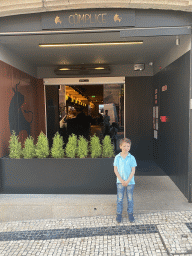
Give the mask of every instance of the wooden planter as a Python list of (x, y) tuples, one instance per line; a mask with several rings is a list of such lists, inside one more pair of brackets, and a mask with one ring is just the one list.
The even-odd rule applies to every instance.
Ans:
[(94, 159), (90, 158), (78, 159), (80, 158), (68, 159), (70, 158), (56, 159), (49, 158), (43, 159), (12, 159), (4, 157), (0, 159), (1, 171), (1, 193), (10, 193), (19, 194), (23, 193), (40, 194), (116, 194), (116, 177), (114, 173), (113, 166), (114, 158), (98, 158)]

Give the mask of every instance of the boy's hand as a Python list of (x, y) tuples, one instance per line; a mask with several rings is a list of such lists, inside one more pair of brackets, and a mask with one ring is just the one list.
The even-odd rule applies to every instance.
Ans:
[(128, 183), (128, 179), (127, 181), (123, 181), (122, 185), (126, 187), (127, 187), (129, 182)]
[(128, 185), (126, 181), (124, 181), (123, 180), (122, 185), (126, 187)]

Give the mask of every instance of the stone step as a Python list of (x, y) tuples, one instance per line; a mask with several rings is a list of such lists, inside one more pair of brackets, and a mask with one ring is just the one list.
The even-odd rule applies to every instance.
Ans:
[[(0, 222), (7, 221), (45, 219), (55, 219), (96, 216), (103, 216), (116, 215), (116, 205), (117, 195), (75, 195), (65, 194), (61, 195), (47, 194), (0, 194)], [(136, 184), (134, 192), (134, 212), (138, 213), (143, 212), (149, 213), (159, 211), (179, 211), (192, 210), (192, 204), (190, 204), (181, 192), (168, 176), (135, 176), (135, 180)], [(123, 216), (127, 216), (126, 208), (127, 210), (126, 194), (124, 200)]]

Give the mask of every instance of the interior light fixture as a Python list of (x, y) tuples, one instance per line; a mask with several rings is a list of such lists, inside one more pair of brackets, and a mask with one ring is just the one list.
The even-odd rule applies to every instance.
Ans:
[(58, 70), (71, 70), (68, 68), (61, 68)]
[(45, 48), (48, 47), (67, 47), (84, 46), (98, 46), (115, 45), (138, 45), (143, 44), (143, 41), (119, 41), (115, 42), (95, 42), (79, 43), (59, 43), (43, 44), (39, 44), (39, 47)]
[(102, 70), (106, 68), (102, 67), (96, 67), (95, 69), (98, 70)]
[[(110, 74), (111, 70), (110, 71), (110, 66), (106, 64), (101, 65), (95, 64), (88, 64), (84, 65), (68, 65), (58, 66), (54, 71), (56, 75), (80, 75), (101, 74)], [(84, 79), (83, 82), (85, 81)]]
[(179, 36), (176, 36), (176, 44), (177, 46), (180, 45), (180, 40)]

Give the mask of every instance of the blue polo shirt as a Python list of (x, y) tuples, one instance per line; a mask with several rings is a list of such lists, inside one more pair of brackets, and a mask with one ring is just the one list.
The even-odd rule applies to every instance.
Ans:
[[(121, 155), (121, 153), (120, 152), (117, 156), (116, 154), (114, 161), (113, 166), (117, 166), (118, 172), (122, 179), (126, 181), (130, 175), (133, 167), (136, 167), (137, 165), (134, 155), (133, 157), (129, 152), (125, 159)], [(133, 176), (129, 184), (129, 185), (134, 184), (135, 184), (134, 177), (135, 176)], [(117, 179), (117, 183), (121, 183), (118, 178)]]

